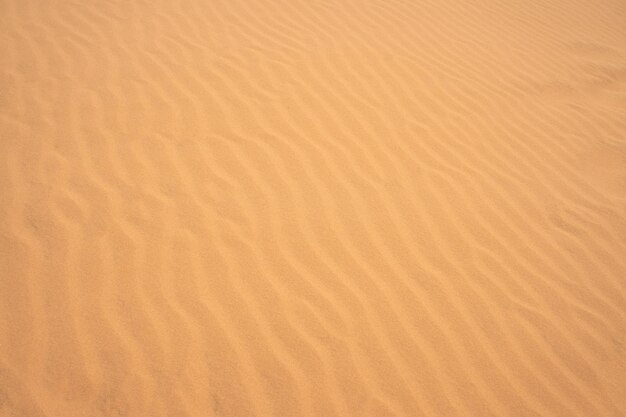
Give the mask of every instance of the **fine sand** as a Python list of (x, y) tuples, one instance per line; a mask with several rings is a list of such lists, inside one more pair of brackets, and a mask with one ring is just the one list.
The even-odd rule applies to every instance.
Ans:
[(626, 416), (626, 3), (622, 0), (171, 0), (0, 0), (0, 416), (19, 417), (201, 417), (386, 417)]

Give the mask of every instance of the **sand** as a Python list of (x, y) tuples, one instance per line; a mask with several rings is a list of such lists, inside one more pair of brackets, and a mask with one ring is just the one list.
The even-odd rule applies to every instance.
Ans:
[(223, 416), (346, 417), (425, 416), (466, 417), (553, 416), (626, 416), (626, 4), (621, 0), (481, 0), (230, 0), (122, 1), (0, 0), (0, 416)]

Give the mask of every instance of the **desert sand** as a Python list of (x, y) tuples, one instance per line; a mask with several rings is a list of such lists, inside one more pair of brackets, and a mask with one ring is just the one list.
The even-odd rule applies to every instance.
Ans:
[(0, 417), (188, 416), (329, 417), (441, 416), (450, 417), (626, 416), (626, 3), (621, 0), (362, 0), (184, 0), (122, 1), (0, 0)]

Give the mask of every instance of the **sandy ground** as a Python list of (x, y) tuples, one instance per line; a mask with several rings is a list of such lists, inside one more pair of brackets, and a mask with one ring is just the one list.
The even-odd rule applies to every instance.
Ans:
[(622, 0), (362, 0), (162, 0), (138, 1), (0, 0), (0, 416), (171, 416), (346, 417), (425, 416), (466, 417), (553, 416), (626, 416), (626, 3)]

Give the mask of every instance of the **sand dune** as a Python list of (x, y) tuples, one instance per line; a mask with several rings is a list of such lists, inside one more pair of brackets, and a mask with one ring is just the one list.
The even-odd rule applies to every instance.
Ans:
[(0, 416), (460, 416), (626, 416), (626, 3), (616, 0), (459, 1), (408, 0), (227, 0), (125, 1), (0, 0)]

